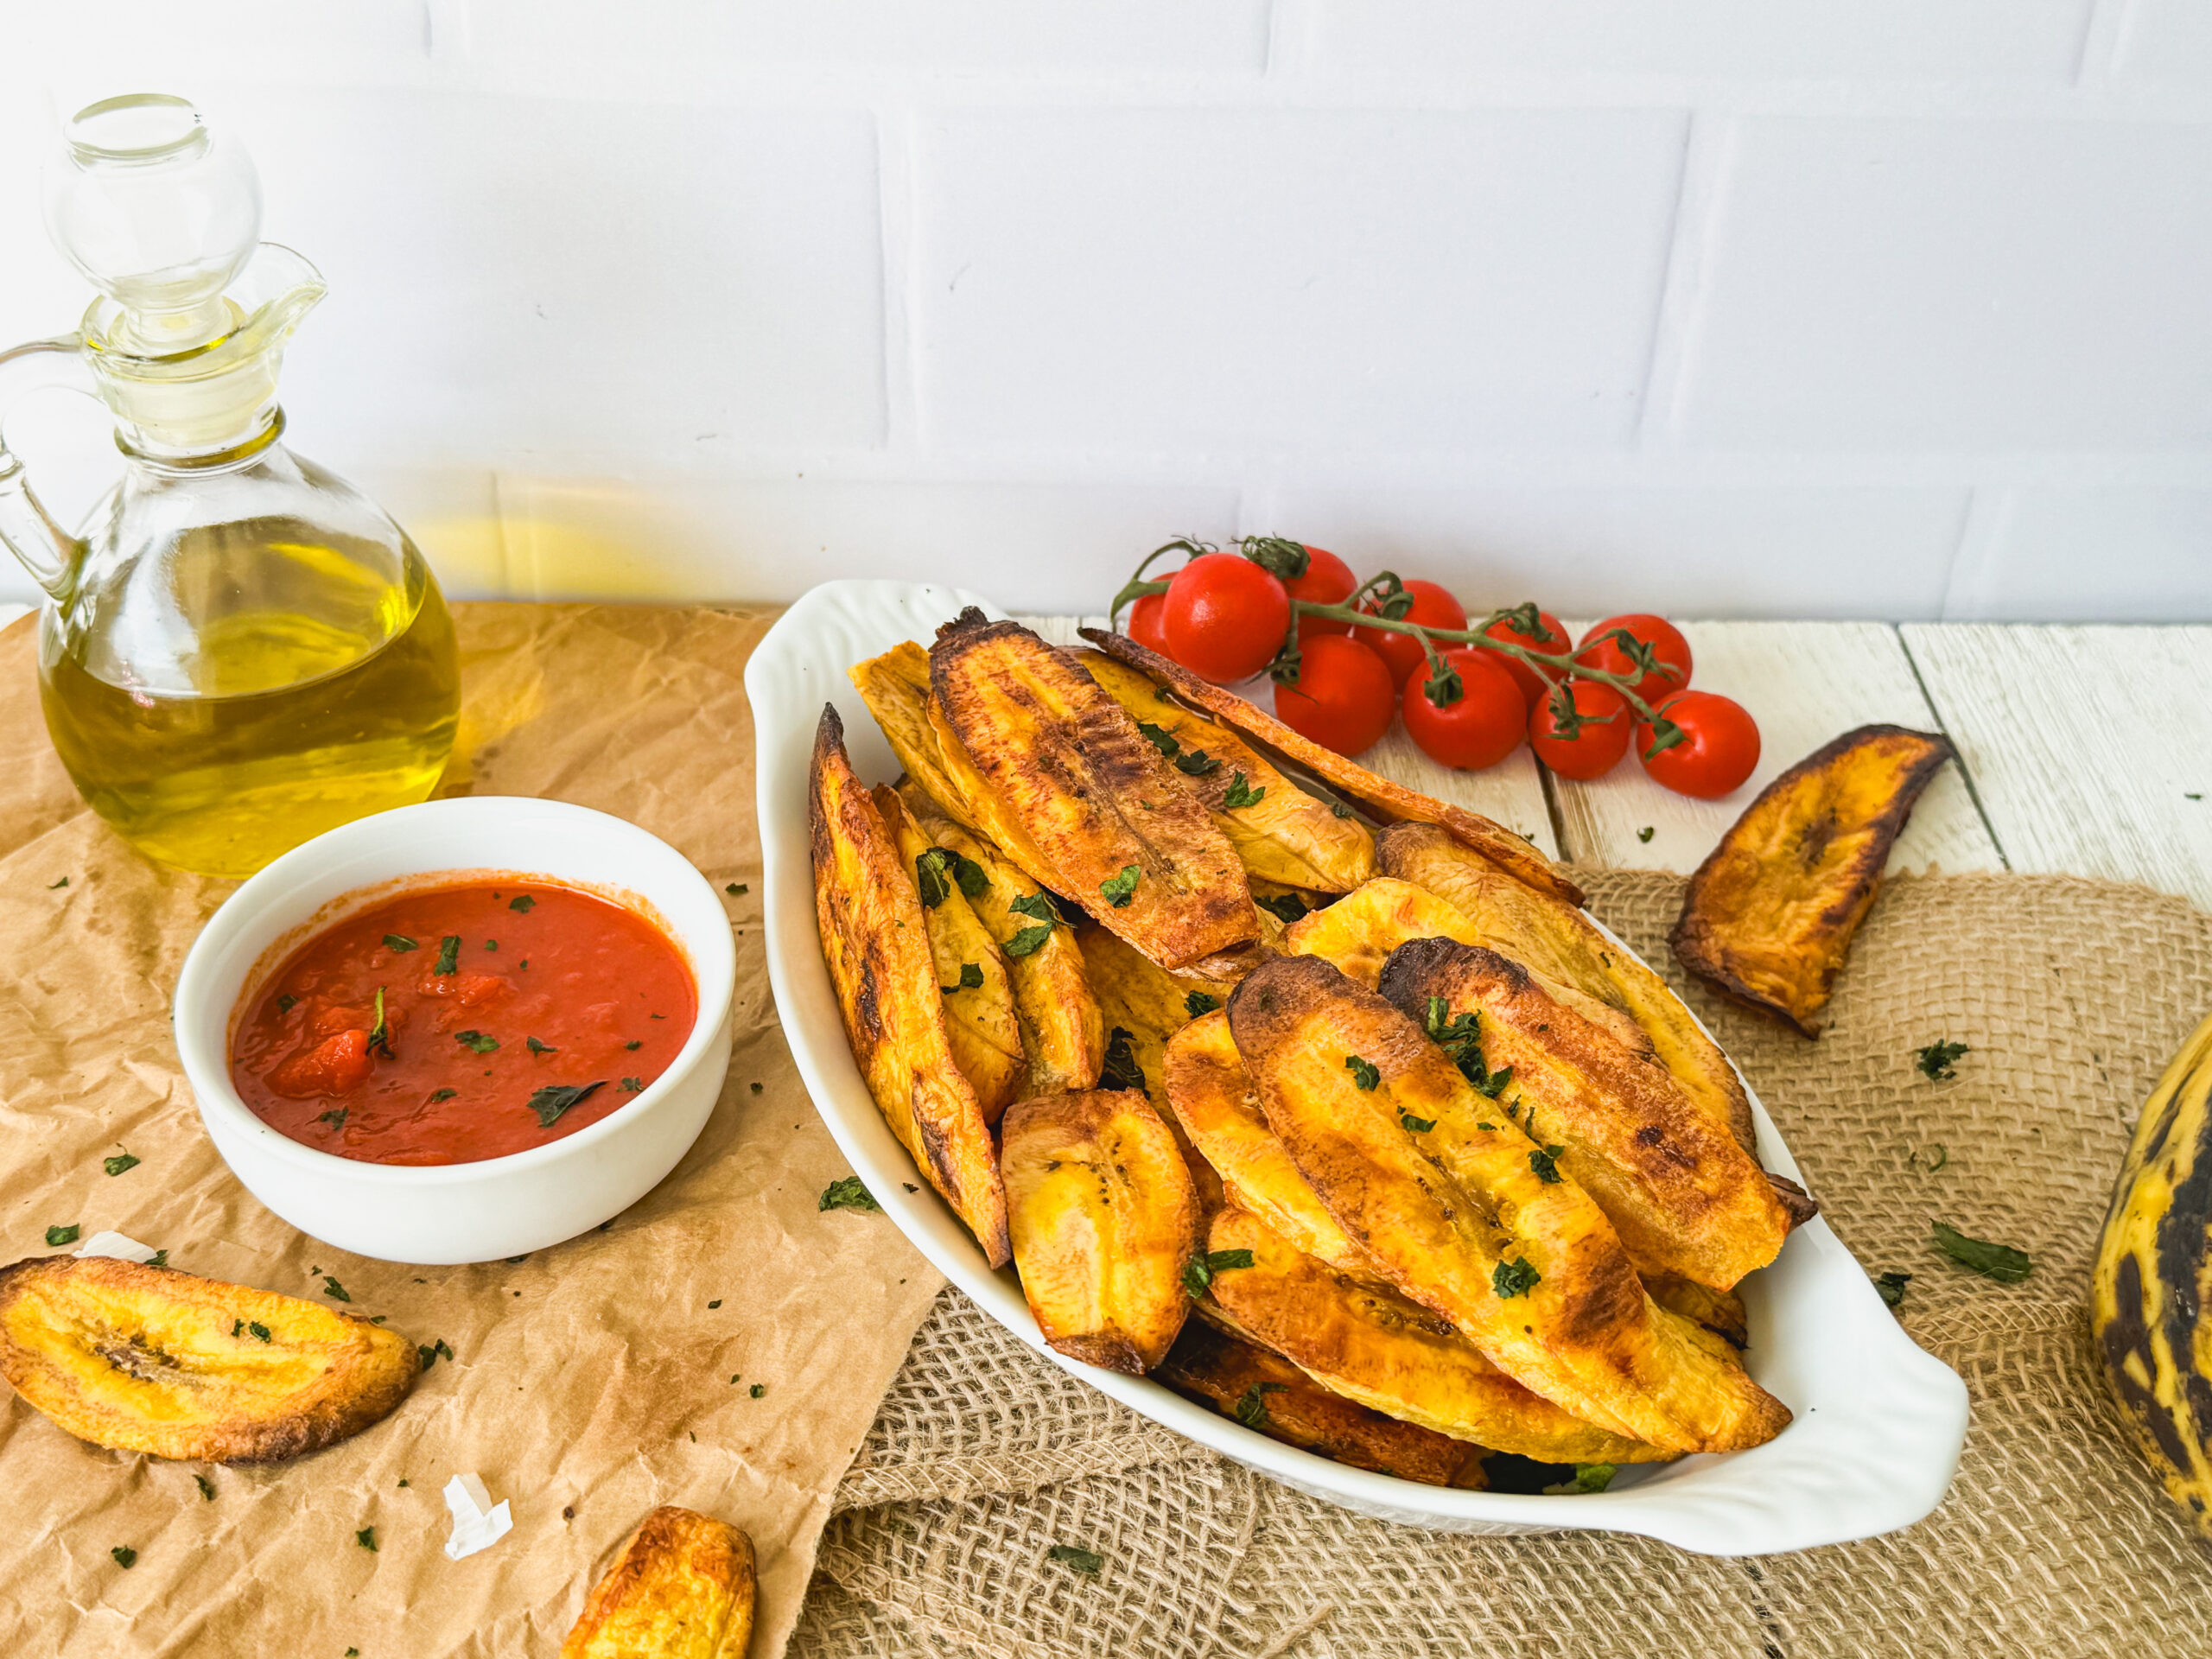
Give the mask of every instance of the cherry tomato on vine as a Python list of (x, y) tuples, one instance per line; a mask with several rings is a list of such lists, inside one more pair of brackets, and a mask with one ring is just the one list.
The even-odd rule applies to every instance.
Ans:
[(1530, 714), (1528, 728), (1531, 747), (1554, 774), (1578, 781), (1597, 779), (1611, 770), (1626, 753), (1630, 735), (1631, 720), (1627, 702), (1618, 691), (1599, 683), (1571, 680), (1565, 688), (1580, 720), (1572, 737), (1561, 732), (1554, 696), (1548, 691)]
[(1221, 684), (1234, 683), (1260, 672), (1278, 652), (1287, 632), (1291, 614), (1288, 597), (1281, 581), (1258, 563), (1234, 553), (1209, 553), (1192, 559), (1175, 574), (1165, 595), (1162, 631), (1171, 658), (1207, 679)]
[(1276, 714), (1285, 723), (1305, 736), (1342, 754), (1355, 755), (1371, 747), (1388, 731), (1395, 709), (1395, 690), (1386, 664), (1373, 651), (1344, 635), (1325, 635), (1303, 643), (1296, 684), (1278, 684), (1275, 695)]
[[(1434, 582), (1418, 579), (1403, 583), (1405, 593), (1412, 597), (1412, 605), (1399, 620), (1429, 627), (1464, 631), (1468, 619), (1464, 607), (1447, 589)], [(1425, 659), (1418, 637), (1394, 630), (1354, 627), (1353, 637), (1379, 653), (1391, 670), (1394, 682), (1402, 684)], [(1359, 608), (1370, 613), (1382, 613), (1383, 602), (1370, 596)], [(1439, 642), (1440, 650), (1446, 649), (1446, 642)]]
[(1123, 620), (1122, 630), (1128, 638), (1161, 655), (1172, 656), (1164, 632), (1166, 595), (1160, 594), (1142, 595), (1134, 602)]
[(1655, 706), (1663, 698), (1685, 690), (1690, 683), (1693, 659), (1688, 644), (1678, 629), (1662, 618), (1647, 613), (1630, 613), (1605, 619), (1587, 630), (1573, 656), (1578, 665), (1624, 676), (1637, 675), (1638, 669), (1618, 640), (1603, 638), (1613, 630), (1621, 629), (1652, 649), (1659, 664), (1679, 671), (1675, 676), (1655, 671), (1643, 675), (1633, 687), (1637, 696)]
[[(1351, 568), (1334, 554), (1306, 544), (1307, 567), (1303, 574), (1284, 583), (1291, 599), (1332, 605), (1343, 604), (1357, 589), (1358, 582)], [(1301, 615), (1298, 627), (1301, 645), (1324, 635), (1349, 634), (1352, 625), (1332, 619)]]
[(1462, 694), (1440, 708), (1427, 695), (1432, 670), (1425, 660), (1404, 680), (1402, 714), (1408, 733), (1426, 754), (1445, 765), (1465, 770), (1494, 766), (1517, 747), (1525, 733), (1527, 716), (1520, 690), (1497, 653), (1473, 646), (1459, 646), (1440, 652), (1445, 667), (1457, 673)]
[(1541, 671), (1518, 658), (1500, 655), (1502, 660), (1522, 690), (1525, 702), (1532, 713), (1552, 686), (1567, 672), (1567, 657), (1573, 642), (1562, 624), (1548, 611), (1538, 611), (1541, 632), (1548, 639), (1521, 632), (1511, 617), (1499, 619), (1484, 631), (1486, 635), (1561, 658), (1558, 671)]
[(1655, 739), (1651, 724), (1639, 721), (1635, 735), (1637, 751), (1647, 774), (1667, 788), (1696, 798), (1711, 799), (1727, 795), (1743, 785), (1755, 770), (1760, 753), (1760, 735), (1754, 719), (1739, 703), (1719, 694), (1694, 690), (1677, 695), (1656, 705), (1658, 715), (1679, 727), (1684, 734), (1682, 741), (1646, 758)]

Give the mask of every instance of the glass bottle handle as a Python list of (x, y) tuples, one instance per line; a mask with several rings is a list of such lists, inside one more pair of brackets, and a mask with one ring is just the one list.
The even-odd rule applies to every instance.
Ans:
[[(31, 490), (22, 461), (6, 448), (3, 430), (0, 430), (0, 537), (48, 594), (65, 604), (85, 553), (85, 544), (57, 525)], [(8, 409), (28, 393), (60, 387), (99, 397), (92, 372), (83, 359), (81, 337), (72, 335), (27, 343), (0, 353), (0, 427), (3, 427)]]

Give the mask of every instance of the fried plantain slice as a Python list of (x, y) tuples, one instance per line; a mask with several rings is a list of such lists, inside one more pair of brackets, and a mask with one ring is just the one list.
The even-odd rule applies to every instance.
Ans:
[(1686, 1279), (1658, 1275), (1645, 1275), (1646, 1293), (1661, 1306), (1681, 1316), (1717, 1342), (1725, 1344), (1725, 1352), (1739, 1353), (1749, 1346), (1746, 1308), (1740, 1295), (1733, 1291), (1718, 1291)]
[(1226, 1014), (1216, 1010), (1186, 1024), (1167, 1041), (1162, 1068), (1165, 1090), (1174, 1117), (1233, 1202), (1260, 1217), (1271, 1230), (1300, 1251), (1338, 1270), (1373, 1283), (1384, 1282), (1383, 1271), (1344, 1231), (1293, 1163), (1266, 1122), (1230, 1034)]
[(1015, 1091), (1015, 1098), (1096, 1086), (1104, 1049), (1100, 1009), (1090, 994), (1074, 930), (1061, 918), (1051, 898), (995, 847), (938, 811), (933, 799), (911, 779), (901, 788), (902, 798), (933, 843), (978, 868), (985, 880), (969, 901), (999, 944), (1011, 982), (1027, 1067)]
[(1007, 963), (968, 898), (970, 886), (980, 893), (988, 881), (979, 865), (957, 863), (926, 835), (894, 788), (880, 785), (870, 792), (907, 868), (913, 871), (944, 1010), (948, 1039), (955, 1063), (977, 1097), (987, 1122), (994, 1124), (1014, 1099), (1027, 1065)]
[(1887, 725), (1869, 725), (1843, 734), (1782, 773), (1751, 804), (1694, 874), (1670, 942), (1683, 965), (1745, 1005), (1779, 1017), (1813, 1038), (1856, 930), (1872, 903), (1891, 849), (1918, 797), (1954, 750), (1945, 737)]
[(54, 1256), (23, 1260), (0, 1270), (0, 1370), (25, 1401), (70, 1434), (100, 1446), (174, 1459), (251, 1464), (293, 1458), (346, 1439), (385, 1417), (404, 1400), (422, 1370), (414, 1344), (397, 1332), (304, 1300), (169, 1269), (102, 1257)]
[(1287, 928), (1283, 943), (1288, 953), (1321, 957), (1367, 988), (1373, 988), (1390, 953), (1408, 940), (1437, 936), (1471, 944), (1476, 937), (1472, 925), (1454, 906), (1415, 885), (1392, 878), (1378, 877), (1323, 909), (1311, 912)]
[(825, 960), (855, 1059), (880, 1113), (919, 1167), (976, 1236), (994, 1268), (1010, 1261), (1004, 1198), (983, 1107), (954, 1060), (929, 933), (915, 885), (875, 803), (851, 770), (835, 707), (825, 705), (810, 766), (810, 835), (818, 928)]
[(1132, 1089), (1145, 1095), (1166, 1123), (1184, 1153), (1204, 1209), (1209, 1211), (1220, 1203), (1220, 1182), (1211, 1166), (1196, 1151), (1164, 1085), (1164, 1054), (1170, 1035), (1205, 1009), (1218, 1007), (1230, 988), (1227, 985), (1188, 976), (1172, 976), (1103, 928), (1085, 929), (1078, 939), (1090, 983), (1094, 987), (1108, 1036), (1099, 1087)]
[(1675, 1452), (1732, 1450), (1770, 1440), (1789, 1421), (1787, 1408), (1699, 1344), (1679, 1318), (1650, 1303), (1605, 1214), (1572, 1179), (1545, 1180), (1530, 1141), (1400, 1010), (1316, 957), (1289, 957), (1264, 965), (1240, 984), (1227, 1003), (1232, 1033), (1271, 1128), (1344, 1230), (1379, 1262), (1401, 1294), (1444, 1316), (1514, 1379), (1591, 1424)]
[(1483, 1491), (1482, 1449), (1383, 1414), (1334, 1393), (1279, 1356), (1201, 1320), (1191, 1320), (1156, 1374), (1166, 1386), (1268, 1437), (1352, 1466), (1432, 1485)]
[(1180, 1330), (1191, 1304), (1182, 1278), (1198, 1239), (1198, 1202), (1174, 1137), (1141, 1094), (1128, 1090), (1096, 1090), (1029, 1099), (1009, 1109), (1002, 1128), (1002, 1162), (1014, 1256), (1026, 1298), (1047, 1343), (1058, 1352), (1110, 1370), (1141, 1376), (1160, 1363)]
[(938, 736), (928, 716), (930, 675), (927, 649), (917, 642), (905, 641), (875, 658), (852, 665), (848, 676), (880, 728), (903, 769), (940, 811), (970, 829), (978, 827), (967, 813), (963, 793), (949, 772)]
[(1185, 701), (1217, 717), (1340, 790), (1384, 821), (1407, 820), (1440, 824), (1464, 842), (1535, 889), (1579, 906), (1583, 892), (1527, 841), (1479, 814), (1426, 796), (1382, 777), (1306, 738), (1253, 704), (1122, 635), (1087, 627), (1081, 635), (1112, 657), (1147, 675)]
[(1445, 1319), (1385, 1288), (1361, 1283), (1298, 1251), (1254, 1216), (1231, 1208), (1213, 1217), (1207, 1239), (1209, 1255), (1249, 1250), (1253, 1266), (1216, 1269), (1203, 1310), (1217, 1310), (1241, 1335), (1285, 1357), (1326, 1387), (1363, 1405), (1448, 1437), (1546, 1461), (1622, 1463), (1663, 1459), (1671, 1454), (1584, 1423), (1509, 1377)]
[(562, 1643), (559, 1659), (744, 1659), (751, 1638), (756, 1600), (755, 1563), (751, 1540), (742, 1530), (709, 1516), (672, 1505), (650, 1511), (625, 1543), (615, 1561), (591, 1591), (578, 1620)]
[(1546, 990), (1637, 1048), (1637, 1035), (1710, 1118), (1727, 1128), (1746, 1151), (1756, 1151), (1755, 1128), (1747, 1096), (1732, 1065), (1676, 995), (1640, 958), (1615, 946), (1580, 909), (1537, 893), (1429, 824), (1392, 825), (1378, 837), (1378, 856), (1385, 873), (1422, 887), (1455, 906), (1476, 927), (1474, 942), (1496, 950), (1529, 969)]
[(944, 725), (972, 761), (987, 790), (1019, 824), (1050, 868), (1049, 885), (1085, 906), (1107, 926), (1165, 967), (1176, 969), (1255, 940), (1261, 930), (1242, 866), (1233, 849), (1169, 764), (1121, 707), (1069, 656), (1016, 622), (989, 623), (973, 607), (940, 630), (931, 653), (932, 694)]
[(1510, 1071), (1497, 1094), (1507, 1114), (1538, 1147), (1550, 1147), (1538, 1170), (1577, 1183), (1601, 1208), (1640, 1274), (1669, 1274), (1724, 1291), (1775, 1258), (1791, 1228), (1791, 1219), (1758, 1164), (1725, 1128), (1707, 1118), (1664, 1069), (1624, 1048), (1599, 1027), (1546, 994), (1521, 965), (1491, 950), (1428, 938), (1408, 943), (1392, 956), (1381, 977), (1380, 994), (1446, 1047), (1471, 1077)]
[[(1230, 728), (1162, 696), (1160, 688), (1140, 672), (1097, 651), (1075, 652), (1076, 659), (1130, 715), (1144, 734), (1166, 754), (1234, 846), (1249, 875), (1294, 887), (1330, 893), (1348, 892), (1376, 874), (1373, 836), (1363, 822), (1302, 790)], [(1227, 804), (1233, 789), (1239, 804)]]

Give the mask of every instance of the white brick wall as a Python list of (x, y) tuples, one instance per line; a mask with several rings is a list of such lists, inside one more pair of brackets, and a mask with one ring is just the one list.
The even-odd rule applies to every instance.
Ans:
[[(927, 574), (1037, 608), (1096, 608), (1140, 552), (1172, 534), (1280, 531), (1453, 582), (1476, 604), (1537, 597), (1561, 613), (1650, 607), (1706, 615), (2212, 620), (2212, 0), (0, 0), (1, 344), (66, 329), (85, 296), (37, 232), (36, 163), (56, 110), (147, 86), (186, 92), (249, 139), (265, 178), (269, 233), (315, 257), (334, 289), (291, 352), (286, 397), (298, 447), (383, 495), (461, 594), (785, 599), (825, 574)], [(60, 509), (80, 510), (113, 463), (86, 411), (48, 396), (10, 423)]]

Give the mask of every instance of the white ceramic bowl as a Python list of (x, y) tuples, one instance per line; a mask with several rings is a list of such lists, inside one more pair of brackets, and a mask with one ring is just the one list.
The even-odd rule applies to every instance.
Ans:
[[(371, 816), (325, 833), (284, 855), (244, 883), (207, 924), (186, 957), (172, 1016), (180, 1054), (206, 1128), (227, 1165), (257, 1199), (292, 1225), (328, 1244), (373, 1258), (416, 1264), (454, 1264), (514, 1256), (566, 1240), (619, 1214), (667, 1175), (698, 1137), (721, 1090), (731, 1052), (735, 947), (723, 904), (696, 868), (664, 842), (621, 819), (571, 804), (524, 798), (480, 797), (430, 802)], [(479, 874), (578, 887), (640, 911), (661, 924), (687, 958), (697, 989), (698, 1020), (676, 1060), (646, 1090), (599, 1122), (545, 1146), (480, 1161), (428, 1166), (389, 1166), (340, 1158), (287, 1138), (254, 1116), (232, 1086), (227, 1055), (232, 1020), (246, 992), (321, 929), (409, 888), (462, 882)]]
[[(1020, 1338), (1138, 1412), (1288, 1486), (1378, 1518), (1451, 1531), (1508, 1533), (1578, 1528), (1647, 1535), (1704, 1554), (1753, 1555), (1841, 1541), (1904, 1527), (1931, 1511), (1946, 1491), (1964, 1441), (1967, 1397), (1958, 1376), (1906, 1337), (1859, 1264), (1819, 1219), (1795, 1231), (1776, 1262), (1745, 1281), (1751, 1375), (1792, 1408), (1796, 1420), (1775, 1441), (1751, 1450), (1623, 1471), (1605, 1494), (1550, 1497), (1445, 1490), (1351, 1468), (1269, 1440), (1147, 1380), (1086, 1366), (1045, 1346), (1011, 1269), (993, 1273), (961, 1223), (931, 1188), (915, 1180), (912, 1161), (878, 1113), (850, 1053), (817, 936), (808, 839), (806, 765), (823, 702), (839, 705), (855, 766), (863, 779), (895, 777), (898, 765), (846, 677), (848, 665), (908, 639), (925, 642), (965, 604), (988, 604), (961, 590), (903, 582), (843, 581), (815, 588), (780, 619), (749, 660), (745, 682), (753, 712), (769, 973), (785, 1037), (817, 1109), (865, 1184), (899, 1227), (946, 1276)], [(1797, 1167), (1754, 1095), (1759, 1154), (1769, 1169), (1801, 1179)]]

